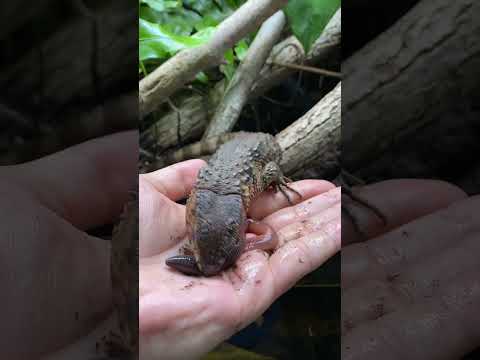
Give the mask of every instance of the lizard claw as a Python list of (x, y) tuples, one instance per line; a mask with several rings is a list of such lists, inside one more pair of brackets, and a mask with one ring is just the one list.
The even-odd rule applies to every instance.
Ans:
[(303, 197), (299, 192), (288, 185), (288, 184), (285, 180), (289, 181), (288, 182), (292, 182), (291, 180), (285, 177), (282, 177), (279, 182), (280, 183), (276, 184), (276, 189), (280, 191), (286, 198), (289, 204), (290, 205), (294, 205), (292, 201), (286, 192), (283, 188), (284, 187), (290, 191), (296, 194), (301, 200)]
[[(365, 185), (363, 181), (347, 171), (342, 169), (339, 177), (342, 188), (342, 194), (347, 195), (351, 199), (359, 204), (372, 211), (383, 223), (385, 226), (388, 222), (388, 220), (384, 213), (376, 206), (369, 201), (354, 193), (354, 192), (350, 183), (361, 185)], [(349, 218), (353, 218), (352, 213), (348, 213)]]

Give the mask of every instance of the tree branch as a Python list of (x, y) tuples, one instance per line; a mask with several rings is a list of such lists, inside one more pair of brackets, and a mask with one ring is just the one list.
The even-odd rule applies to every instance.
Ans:
[[(315, 165), (319, 176), (326, 176), (334, 169), (339, 169), (339, 155), (341, 136), (341, 83), (338, 83), (334, 89), (323, 98), (311, 109), (307, 113), (275, 136), (282, 150), (282, 159), (280, 165), (285, 174), (302, 177), (303, 171)], [(229, 133), (217, 136), (213, 136), (186, 146), (178, 150), (166, 154), (147, 169), (150, 171), (181, 161), (202, 155), (206, 153), (199, 153), (200, 149), (213, 152), (217, 146), (232, 138), (236, 133)]]
[[(22, 56), (5, 66), (0, 74), (0, 87), (5, 90), (5, 99), (20, 100), (35, 110), (30, 116), (34, 118), (39, 116), (39, 101), (46, 106), (45, 111), (51, 116), (62, 107), (78, 102), (85, 103), (87, 98), (93, 103), (100, 100), (94, 98), (92, 89), (94, 81), (91, 62), (85, 61), (85, 57), (95, 51), (95, 42), (91, 35), (92, 24), (90, 19), (83, 17), (75, 17), (64, 23), (50, 37), (39, 43)], [(137, 64), (138, 34), (129, 28), (136, 21), (138, 15), (131, 11), (127, 11), (129, 4), (125, 2), (110, 2), (106, 6), (98, 10), (97, 16), (102, 19), (98, 27), (99, 36), (96, 50), (99, 61), (97, 65), (101, 92), (105, 93), (111, 90), (122, 92), (126, 89), (116, 90), (127, 81), (134, 84), (138, 76)], [(82, 54), (82, 58), (72, 58), (72, 54)], [(39, 61), (40, 56), (49, 61)]]
[(238, 119), (244, 106), (247, 101), (252, 86), (255, 81), (258, 74), (264, 64), (274, 45), (279, 38), (286, 21), (283, 11), (279, 11), (264, 22), (254, 40), (250, 46), (247, 54), (243, 62), (237, 69), (233, 78), (228, 86), (224, 96), (215, 113), (203, 137), (203, 139), (229, 132), (233, 127)]
[(334, 168), (339, 166), (339, 154), (341, 139), (341, 83), (338, 83), (334, 89), (318, 102), (315, 106), (299, 119), (276, 135), (276, 138), (282, 150), (281, 168), (287, 174), (295, 175), (309, 167), (314, 163), (321, 167), (320, 174), (325, 174)]
[[(480, 89), (477, 80), (480, 76), (480, 43), (475, 39), (480, 30), (480, 25), (474, 14), (480, 13), (480, 2), (472, 0), (455, 1), (439, 0), (433, 2), (421, 1), (391, 27), (346, 61), (342, 66), (345, 83), (344, 102), (342, 160), (349, 171), (356, 172), (362, 177), (369, 173), (379, 174), (379, 169), (391, 169), (396, 154), (402, 153), (395, 163), (395, 167), (403, 167), (403, 171), (390, 170), (389, 176), (410, 174), (418, 176), (426, 176), (440, 166), (439, 161), (448, 161), (449, 157), (441, 156), (432, 157), (432, 130), (416, 145), (414, 154), (407, 161), (405, 141), (419, 135), (422, 129), (432, 126), (445, 126), (445, 130), (451, 131), (452, 121), (467, 120), (473, 125), (479, 115), (475, 109)], [(447, 139), (444, 145), (435, 144), (436, 150), (447, 151), (451, 144)], [(420, 157), (420, 149), (431, 149)]]
[[(330, 20), (321, 35), (314, 43), (308, 54), (305, 56), (303, 47), (295, 37), (291, 36), (280, 43), (274, 48), (266, 64), (274, 61), (282, 63), (297, 64), (316, 65), (326, 60), (336, 51), (340, 49), (341, 35), (341, 9), (339, 9)], [(260, 73), (257, 81), (254, 85), (249, 99), (257, 98), (275, 86), (281, 83), (298, 70), (269, 65), (264, 67)]]

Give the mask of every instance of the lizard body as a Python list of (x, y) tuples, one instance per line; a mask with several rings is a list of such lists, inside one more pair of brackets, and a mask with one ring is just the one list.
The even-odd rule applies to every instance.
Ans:
[(186, 221), (187, 227), (188, 244), (184, 250), (184, 254), (167, 259), (167, 265), (189, 274), (213, 276), (233, 265), (247, 246), (246, 237), (246, 231), (249, 224), (247, 213), (253, 199), (260, 193), (272, 185), (281, 191), (290, 200), (282, 187), (295, 191), (286, 185), (286, 179), (283, 175), (278, 165), (281, 158), (281, 149), (273, 136), (269, 134), (240, 132), (231, 140), (221, 146), (206, 165), (199, 172), (196, 183), (187, 201)]

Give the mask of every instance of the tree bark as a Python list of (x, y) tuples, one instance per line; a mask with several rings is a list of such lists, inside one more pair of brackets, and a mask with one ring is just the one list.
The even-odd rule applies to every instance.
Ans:
[(254, 40), (249, 48), (245, 58), (236, 70), (234, 75), (230, 82), (220, 103), (217, 107), (215, 113), (204, 134), (203, 139), (223, 134), (229, 132), (233, 127), (237, 121), (248, 99), (252, 86), (257, 78), (259, 72), (264, 65), (267, 58), (276, 42), (278, 41), (286, 22), (286, 17), (282, 11), (278, 11), (263, 23)]
[[(109, 2), (107, 7), (99, 9), (95, 14), (99, 18), (97, 34), (95, 37), (92, 19), (82, 16), (77, 17), (66, 23), (48, 38), (32, 47), (28, 53), (5, 67), (0, 75), (0, 87), (8, 90), (3, 99), (11, 104), (22, 103), (23, 107), (30, 106), (33, 115), (36, 119), (42, 110), (52, 115), (62, 107), (77, 102), (92, 104), (99, 100), (96, 95), (108, 92), (120, 93), (125, 91), (125, 81), (131, 81), (132, 85), (138, 80), (138, 31), (131, 31), (133, 23), (137, 27), (137, 13), (133, 11), (126, 11), (125, 6), (131, 7), (131, 3), (122, 2)], [(98, 74), (98, 84), (94, 81), (93, 66)], [(92, 61), (85, 61), (90, 56)]]
[[(480, 23), (477, 16), (480, 12), (480, 2), (472, 0), (463, 0), (452, 2), (447, 0), (421, 1), (393, 26), (345, 62), (343, 68), (345, 85), (343, 107), (342, 164), (348, 170), (363, 176), (396, 167), (401, 175), (420, 175), (434, 172), (447, 161), (451, 161), (452, 157), (434, 156), (442, 153), (454, 151), (448, 143), (448, 135), (440, 145), (432, 135), (438, 132), (473, 128), (479, 116), (478, 103), (480, 68), (480, 44), (477, 40), (480, 33)], [(420, 139), (413, 146), (418, 150), (425, 146), (427, 150), (421, 154), (417, 151), (411, 156), (410, 161), (405, 159), (405, 140), (413, 137)], [(395, 169), (385, 176), (395, 176)], [(457, 127), (454, 122), (461, 120)]]
[(276, 138), (282, 150), (282, 158), (280, 166), (285, 173), (293, 176), (297, 176), (303, 173), (305, 169), (316, 166), (319, 175), (324, 177), (333, 169), (339, 167), (340, 144), (341, 138), (341, 83), (338, 83), (336, 87), (316, 104), (315, 106), (299, 119), (276, 135)]

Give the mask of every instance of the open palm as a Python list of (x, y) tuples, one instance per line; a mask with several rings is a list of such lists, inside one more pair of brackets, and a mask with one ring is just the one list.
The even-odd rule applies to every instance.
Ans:
[(175, 202), (187, 196), (193, 186), (198, 171), (205, 163), (200, 160), (190, 160), (140, 177), (140, 253), (139, 292), (140, 359), (180, 359), (197, 358), (259, 317), (275, 299), (287, 290), (306, 274), (314, 270), (340, 249), (340, 189), (325, 181), (315, 180), (303, 180), (291, 185), (304, 196), (300, 203), (290, 206), (280, 193), (265, 192), (256, 199), (249, 212), (250, 217), (267, 223), (276, 231), (279, 238), (279, 245), (271, 256), (264, 251), (257, 250), (244, 253), (233, 268), (211, 278), (186, 276), (166, 266), (165, 259), (176, 254), (186, 240), (185, 207)]

